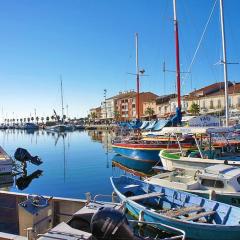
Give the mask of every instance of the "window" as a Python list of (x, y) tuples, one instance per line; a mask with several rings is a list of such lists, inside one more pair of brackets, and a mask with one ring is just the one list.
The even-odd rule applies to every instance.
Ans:
[(237, 102), (238, 107), (240, 107), (240, 97), (238, 97)]
[(209, 187), (222, 188), (224, 187), (224, 183), (220, 180), (208, 179), (202, 179), (201, 184), (204, 186)]
[(135, 108), (135, 104), (132, 104), (132, 108)]
[(203, 107), (205, 110), (206, 107), (205, 100), (203, 100)]
[(213, 109), (213, 100), (210, 100), (210, 109)]
[(218, 106), (217, 104), (218, 108), (221, 108), (221, 101), (222, 100), (218, 99)]

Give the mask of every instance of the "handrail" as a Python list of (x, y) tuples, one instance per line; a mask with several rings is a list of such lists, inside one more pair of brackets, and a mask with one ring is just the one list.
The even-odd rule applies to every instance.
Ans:
[(163, 224), (164, 223), (154, 222), (147, 221), (133, 220), (127, 220), (132, 223), (144, 224), (155, 225), (159, 225), (169, 229), (173, 230), (182, 234), (183, 235), (175, 236), (168, 239), (180, 239), (185, 240), (186, 236), (186, 235), (185, 231), (171, 226)]

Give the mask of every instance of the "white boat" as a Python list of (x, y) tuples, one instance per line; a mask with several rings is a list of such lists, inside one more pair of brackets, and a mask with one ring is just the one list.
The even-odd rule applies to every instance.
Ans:
[[(198, 150), (189, 152), (184, 151), (181, 145), (180, 141), (178, 141), (179, 145), (179, 152), (168, 150), (162, 150), (159, 155), (162, 163), (165, 169), (169, 170), (173, 170), (176, 168), (184, 168), (203, 169), (211, 165), (228, 163), (230, 165), (240, 166), (240, 156), (239, 147), (240, 141), (236, 139), (237, 140), (229, 140), (226, 135), (233, 132), (235, 128), (225, 127), (166, 127), (161, 132), (170, 136), (174, 134), (178, 140), (180, 135), (191, 134), (195, 140)], [(213, 142), (213, 140), (216, 135), (221, 136), (221, 140)]]
[(185, 169), (177, 169), (173, 171), (161, 173), (151, 177), (144, 180), (149, 183), (184, 191), (191, 193), (197, 194), (201, 196), (223, 202), (229, 204), (233, 205), (240, 206), (240, 168), (222, 164), (212, 166), (208, 167), (203, 170)]
[(2, 147), (0, 147), (0, 175), (5, 174), (7, 174), (12, 173), (13, 161), (11, 157), (4, 151)]

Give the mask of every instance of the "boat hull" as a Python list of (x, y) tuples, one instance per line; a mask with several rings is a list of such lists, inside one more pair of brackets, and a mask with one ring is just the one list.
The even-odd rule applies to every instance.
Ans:
[(112, 145), (114, 152), (128, 158), (140, 161), (152, 163), (156, 163), (160, 161), (160, 159), (159, 155), (160, 149), (147, 148), (141, 147), (143, 148), (130, 147), (118, 145)]
[[(163, 167), (171, 171), (177, 168), (194, 169), (198, 170), (200, 169), (204, 169), (207, 167), (212, 166), (218, 164), (225, 164), (225, 161), (227, 160), (211, 159), (196, 158), (190, 157), (184, 157), (174, 158), (171, 154), (166, 153), (167, 151), (163, 150), (165, 151), (160, 151), (159, 158), (160, 156)], [(238, 166), (239, 168), (240, 164), (240, 161), (227, 161), (229, 165)]]
[[(159, 217), (153, 216), (155, 215), (150, 212), (145, 212), (143, 220), (151, 222), (159, 222), (164, 224), (175, 228), (182, 229), (186, 234), (187, 238), (191, 239), (192, 240), (238, 240), (240, 232), (238, 228), (234, 227), (225, 227), (228, 228), (223, 230), (221, 227), (216, 226), (212, 227), (206, 226), (201, 226), (201, 229), (197, 226), (193, 226), (192, 224), (182, 224), (181, 222), (177, 222), (170, 219), (163, 218), (158, 216)], [(139, 217), (141, 211), (145, 211), (144, 210), (143, 208), (139, 208), (139, 206), (132, 204), (126, 203), (127, 208), (134, 216)], [(163, 227), (158, 228), (165, 231), (169, 230)]]
[[(183, 230), (186, 234), (187, 238), (195, 240), (235, 240), (239, 239), (240, 231), (240, 226), (238, 221), (234, 222), (234, 225), (231, 221), (236, 217), (235, 214), (240, 211), (238, 208), (222, 203), (205, 199), (193, 194), (186, 193), (182, 191), (175, 191), (175, 190), (158, 186), (123, 176), (119, 178), (111, 178), (111, 180), (114, 190), (126, 207), (133, 215), (137, 217), (141, 216), (141, 220), (163, 224), (167, 225), (171, 227)], [(144, 206), (144, 199), (142, 204), (126, 197), (127, 192), (131, 188), (133, 195), (129, 196), (135, 196), (139, 195), (138, 193), (144, 189), (144, 192), (150, 190), (151, 193), (154, 188), (154, 192), (160, 193), (164, 192), (167, 200), (172, 199), (172, 202), (167, 201), (164, 203), (170, 205), (169, 208), (176, 208), (175, 204), (180, 205), (191, 202), (191, 206), (198, 205), (204, 206), (206, 210), (215, 209), (215, 213), (217, 217), (219, 216), (222, 220), (217, 224), (211, 224), (184, 220), (184, 218), (181, 219), (172, 217), (159, 213), (155, 210), (152, 210), (152, 206)], [(229, 225), (221, 223), (228, 220), (227, 217), (233, 211), (232, 217)], [(166, 230), (163, 226), (159, 225), (158, 229)], [(160, 200), (154, 199), (157, 201), (164, 201), (166, 200)], [(220, 216), (223, 212), (224, 210), (224, 215)], [(174, 229), (172, 232), (175, 233)]]

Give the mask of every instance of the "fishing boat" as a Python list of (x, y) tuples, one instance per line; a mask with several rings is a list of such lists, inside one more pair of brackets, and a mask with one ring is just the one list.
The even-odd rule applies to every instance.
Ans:
[[(140, 161), (156, 163), (160, 161), (160, 159), (159, 155), (160, 151), (164, 149), (175, 150), (179, 148), (178, 140), (175, 138), (161, 137), (163, 138), (155, 138), (157, 139), (149, 138), (144, 138), (139, 140), (131, 139), (119, 142), (115, 141), (113, 142), (112, 147), (115, 153), (116, 153), (128, 158)], [(179, 139), (184, 150), (193, 150), (197, 148), (193, 145), (194, 140), (190, 137), (184, 137)]]
[[(31, 240), (35, 239), (48, 240), (54, 239), (83, 240), (90, 240), (111, 239), (120, 240), (124, 239), (135, 240), (159, 240), (164, 239), (159, 237), (160, 231), (151, 231), (154, 236), (146, 235), (140, 235), (133, 231), (133, 227), (140, 221), (130, 220), (127, 219), (127, 215), (123, 213), (120, 203), (99, 201), (101, 197), (106, 197), (106, 195), (97, 195), (92, 200), (89, 194), (87, 194), (87, 199), (79, 199), (43, 196), (24, 194), (4, 191), (0, 191), (0, 239), (12, 239)], [(168, 240), (179, 239), (185, 240), (185, 232), (174, 227), (176, 235), (168, 235)], [(149, 226), (160, 225), (155, 223), (140, 222)], [(168, 231), (172, 228), (162, 224)]]
[(240, 168), (222, 164), (218, 164), (206, 168), (202, 170), (184, 169), (177, 169), (173, 171), (161, 173), (145, 179), (145, 182), (171, 188), (176, 190), (180, 190), (185, 191), (199, 195), (203, 197), (210, 198), (222, 202), (233, 205), (240, 206)]
[[(197, 151), (186, 152), (182, 147), (179, 141), (179, 150), (178, 152), (170, 150), (162, 150), (159, 155), (162, 163), (165, 169), (172, 170), (176, 168), (186, 168), (203, 169), (209, 166), (217, 164), (222, 164), (226, 163), (230, 165), (240, 166), (240, 162), (239, 141), (235, 139), (235, 144), (232, 139), (232, 141), (226, 138), (226, 134), (228, 134), (234, 131), (234, 128), (230, 127), (171, 127), (162, 129), (162, 133), (170, 135), (176, 135), (191, 134), (195, 141), (197, 147)], [(217, 139), (219, 136), (223, 137), (219, 140)]]
[[(157, 222), (181, 229), (186, 232), (186, 237), (190, 239), (208, 240), (212, 239), (221, 240), (235, 240), (239, 239), (240, 231), (240, 208), (234, 206), (203, 198), (194, 194), (189, 193), (174, 189), (156, 185), (129, 177), (122, 176), (116, 178), (112, 177), (111, 181), (114, 191), (125, 205), (125, 206), (134, 216), (146, 221)], [(159, 229), (163, 229), (160, 225)]]

